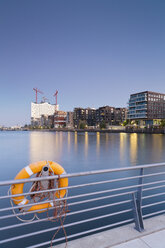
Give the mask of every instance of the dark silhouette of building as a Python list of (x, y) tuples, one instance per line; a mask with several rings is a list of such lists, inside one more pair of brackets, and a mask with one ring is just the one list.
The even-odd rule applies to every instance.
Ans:
[(77, 128), (79, 128), (80, 124), (83, 123), (87, 126), (95, 126), (96, 124), (96, 110), (92, 108), (76, 108), (74, 109), (73, 120), (74, 126)]
[(118, 125), (124, 122), (127, 118), (127, 108), (115, 108), (115, 124)]
[(73, 112), (69, 111), (68, 113), (67, 111), (66, 123), (66, 127), (69, 128), (73, 128), (74, 124), (73, 123)]
[(108, 106), (104, 106), (99, 108), (96, 110), (96, 121), (97, 125), (101, 125), (99, 124), (104, 123), (107, 125), (113, 125), (115, 122), (115, 116), (114, 111), (115, 113), (115, 108), (113, 107)]
[(122, 123), (126, 118), (127, 109), (125, 108), (117, 108), (108, 106), (104, 106), (97, 109), (87, 108), (75, 108), (74, 111), (73, 119), (74, 125), (77, 128), (79, 128), (82, 123), (87, 127), (88, 125), (88, 127), (92, 126), (93, 127), (100, 126), (100, 124), (104, 124), (105, 126), (112, 125), (118, 125)]

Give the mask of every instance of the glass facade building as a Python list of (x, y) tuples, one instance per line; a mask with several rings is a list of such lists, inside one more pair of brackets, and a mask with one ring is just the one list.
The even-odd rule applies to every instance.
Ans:
[(128, 104), (128, 119), (133, 120), (142, 119), (146, 120), (161, 119), (165, 119), (165, 94), (158, 93), (154, 92), (146, 91), (144, 92), (137, 93), (135, 94), (131, 94), (130, 97)]

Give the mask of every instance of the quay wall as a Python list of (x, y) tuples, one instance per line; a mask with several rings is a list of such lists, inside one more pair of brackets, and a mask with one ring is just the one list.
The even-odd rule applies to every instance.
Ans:
[(109, 129), (78, 129), (62, 128), (44, 129), (37, 128), (35, 129), (22, 128), (20, 129), (7, 129), (3, 130), (1, 129), (0, 131), (40, 131), (45, 132), (43, 131), (49, 132), (47, 131), (54, 132), (58, 131), (67, 132), (87, 132), (91, 133), (92, 132), (109, 133), (136, 133), (153, 134), (165, 134), (165, 128), (138, 128), (128, 127), (130, 128), (125, 127), (127, 128)]

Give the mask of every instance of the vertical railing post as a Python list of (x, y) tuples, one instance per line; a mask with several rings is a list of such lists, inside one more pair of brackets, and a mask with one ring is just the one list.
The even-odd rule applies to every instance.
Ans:
[(144, 227), (142, 213), (142, 207), (141, 209), (142, 203), (142, 186), (141, 186), (143, 182), (143, 174), (144, 170), (142, 167), (140, 170), (139, 185), (137, 191), (137, 195), (135, 198), (135, 193), (132, 194), (133, 206), (133, 211), (135, 223), (135, 229), (136, 229), (140, 232), (142, 232), (144, 229)]
[(139, 179), (139, 186), (137, 192), (137, 198), (136, 200), (137, 204), (137, 208), (139, 216), (140, 225), (142, 230), (144, 230), (143, 218), (142, 213), (142, 187), (141, 185), (143, 184), (143, 180), (144, 168), (141, 168), (140, 171), (140, 175), (141, 177)]

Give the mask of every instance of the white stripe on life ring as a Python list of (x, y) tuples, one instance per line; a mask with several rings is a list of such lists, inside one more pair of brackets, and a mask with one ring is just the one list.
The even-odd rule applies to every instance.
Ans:
[(22, 201), (23, 202), (21, 202), (17, 205), (25, 205), (26, 201), (26, 199), (25, 197)]
[(32, 176), (33, 174), (33, 173), (29, 166), (26, 166), (25, 169), (29, 176)]
[(53, 201), (52, 203), (51, 201), (50, 204), (53, 208), (54, 204)]

